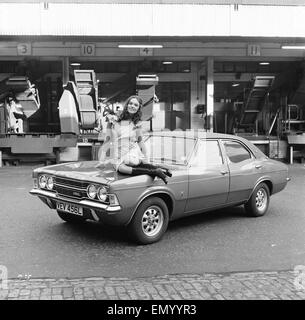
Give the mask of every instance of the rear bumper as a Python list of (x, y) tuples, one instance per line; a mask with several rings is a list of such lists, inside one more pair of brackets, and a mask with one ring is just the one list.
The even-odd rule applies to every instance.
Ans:
[(96, 211), (101, 211), (105, 213), (112, 214), (114, 214), (120, 211), (121, 211), (121, 206), (117, 205), (118, 206), (111, 206), (93, 201), (87, 200), (77, 200), (60, 196), (59, 197), (56, 193), (45, 190), (37, 189), (35, 188), (30, 191), (30, 194), (37, 196), (46, 200), (50, 208), (55, 209), (56, 207), (56, 201), (61, 201), (73, 204)]

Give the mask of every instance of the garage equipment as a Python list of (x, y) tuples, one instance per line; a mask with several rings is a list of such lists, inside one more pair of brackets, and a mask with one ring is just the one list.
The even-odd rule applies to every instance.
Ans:
[(92, 130), (96, 127), (98, 100), (98, 86), (95, 74), (93, 70), (74, 70), (75, 84), (78, 92), (79, 102), (78, 100), (79, 105), (80, 123), (80, 129), (85, 130)]
[(70, 81), (64, 86), (64, 90), (59, 102), (59, 114), (61, 129), (61, 133), (73, 133), (77, 135), (82, 134), (83, 136), (93, 131), (93, 130), (97, 125), (98, 94), (97, 83), (94, 71), (92, 70), (74, 70), (75, 83)]
[[(0, 148), (3, 152), (3, 161), (10, 161), (27, 159), (62, 160), (58, 154), (68, 154), (68, 159), (70, 151), (75, 153), (75, 151), (81, 143), (90, 143), (91, 148), (96, 142), (100, 145), (101, 138), (96, 130), (99, 109), (98, 96), (98, 84), (95, 74), (93, 70), (74, 70), (74, 81), (69, 81), (63, 88), (63, 92), (59, 101), (58, 108), (60, 127), (60, 132), (28, 132), (12, 134), (7, 132), (7, 128), (5, 127), (7, 114), (6, 113), (5, 102), (0, 103)], [(141, 74), (135, 77), (133, 73), (133, 81), (128, 81), (126, 87), (123, 86), (119, 91), (117, 85), (110, 96), (108, 96), (107, 101), (114, 100), (119, 93), (133, 88), (132, 92), (136, 93), (143, 99), (143, 120), (149, 120), (152, 129), (152, 121), (153, 105), (156, 100), (155, 90), (155, 86), (158, 82), (158, 76), (149, 74)], [(28, 118), (34, 115), (37, 111), (41, 112), (38, 92), (30, 82), (27, 77), (12, 77), (7, 82), (7, 92), (13, 91), (24, 107), (24, 112)], [(3, 97), (7, 95), (0, 94)]]
[(155, 92), (155, 87), (158, 83), (158, 79), (157, 75), (151, 74), (149, 75), (145, 74), (141, 74), (137, 76), (136, 81), (137, 95), (142, 99), (143, 103), (142, 119), (143, 121), (150, 120), (152, 119), (153, 105), (155, 101), (156, 97)]
[[(244, 101), (243, 105), (240, 111), (239, 116), (237, 120), (238, 126), (237, 124), (238, 129), (243, 128), (255, 127), (256, 126), (256, 122), (258, 115), (262, 110), (264, 106), (264, 101), (267, 94), (270, 90), (274, 80), (274, 76), (256, 76), (254, 79), (252, 88), (245, 94)], [(257, 132), (256, 127), (255, 130)]]
[[(0, 104), (0, 149), (2, 152), (2, 160), (6, 162), (18, 162), (21, 160), (27, 160), (52, 161), (56, 160), (57, 154), (61, 148), (76, 146), (78, 137), (77, 130), (66, 131), (58, 133), (52, 132), (37, 132), (31, 129), (20, 133), (16, 133), (8, 132), (8, 122), (12, 116), (8, 111), (7, 105), (9, 97), (16, 97), (21, 105), (27, 122), (31, 123), (31, 119), (37, 112), (41, 112), (41, 108), (38, 90), (31, 83), (27, 77), (15, 76), (8, 78), (1, 95), (2, 100)], [(69, 117), (69, 113), (63, 113), (61, 121), (65, 121)]]

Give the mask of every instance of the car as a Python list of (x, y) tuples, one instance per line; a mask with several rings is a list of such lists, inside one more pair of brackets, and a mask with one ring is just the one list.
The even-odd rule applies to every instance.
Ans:
[[(64, 163), (38, 168), (33, 171), (34, 187), (30, 192), (41, 200), (50, 208), (56, 210), (60, 218), (67, 222), (79, 223), (89, 219), (105, 224), (127, 227), (130, 235), (137, 243), (144, 244), (153, 243), (161, 239), (167, 229), (169, 221), (195, 214), (211, 211), (222, 208), (243, 205), (247, 214), (253, 217), (263, 216), (267, 212), (271, 196), (283, 190), (290, 179), (288, 175), (288, 166), (282, 162), (271, 159), (249, 141), (239, 136), (190, 130), (182, 131), (172, 131), (150, 132), (144, 138), (149, 160), (152, 164), (164, 166), (173, 173), (167, 184), (160, 179), (145, 174), (136, 176), (119, 173), (111, 162), (91, 161)], [(124, 148), (121, 144), (118, 149), (126, 151), (118, 153), (119, 157), (131, 151), (135, 146)]]

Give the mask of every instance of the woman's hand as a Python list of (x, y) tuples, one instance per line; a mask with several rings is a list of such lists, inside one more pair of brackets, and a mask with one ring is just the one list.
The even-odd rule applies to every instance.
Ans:
[(108, 116), (107, 114), (107, 118), (108, 122), (113, 124), (117, 122), (118, 120), (118, 119), (117, 115), (109, 114)]

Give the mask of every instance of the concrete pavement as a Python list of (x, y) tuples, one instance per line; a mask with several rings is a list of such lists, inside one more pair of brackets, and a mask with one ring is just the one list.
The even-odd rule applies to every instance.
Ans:
[[(3, 225), (7, 227), (1, 230), (2, 239), (7, 241), (1, 244), (0, 279), (0, 300), (187, 300), (191, 299), (206, 300), (301, 300), (305, 299), (305, 276), (303, 212), (304, 204), (302, 195), (305, 187), (304, 180), (305, 166), (300, 164), (289, 166), (292, 179), (284, 193), (274, 196), (270, 213), (263, 219), (245, 219), (240, 215), (230, 215), (228, 210), (221, 215), (204, 218), (195, 217), (175, 224), (171, 227), (163, 241), (151, 246), (135, 247), (119, 237), (113, 239), (110, 232), (100, 236), (100, 230), (92, 225), (82, 227), (81, 230), (71, 228), (60, 222), (56, 224), (52, 215), (41, 215), (40, 202), (32, 202), (37, 208), (22, 198), (31, 182), (30, 174), (31, 168), (1, 168), (2, 213)], [(65, 255), (69, 258), (74, 257), (86, 272), (85, 276), (79, 274), (73, 269), (61, 267), (60, 274), (50, 271)], [(10, 276), (6, 283), (1, 278), (1, 269), (4, 265), (8, 268)], [(88, 262), (88, 266), (103, 266), (93, 272), (83, 261)], [(48, 267), (45, 278), (41, 271), (41, 264)], [(17, 278), (18, 273), (23, 272), (31, 272), (34, 276), (24, 275)], [(10, 197), (15, 199), (18, 194), (19, 202), (11, 204)], [(140, 262), (144, 271), (135, 269)], [(9, 215), (10, 209), (14, 208), (14, 215)], [(50, 244), (53, 240), (57, 243), (54, 247)], [(72, 270), (74, 274), (69, 274), (65, 270)], [(25, 232), (31, 225), (29, 235)], [(228, 262), (237, 261), (236, 266)], [(301, 265), (298, 269), (292, 270), (297, 265)], [(131, 272), (127, 273), (129, 267), (136, 275)], [(67, 250), (66, 246), (71, 246), (71, 251)], [(75, 264), (73, 259), (68, 266)], [(110, 271), (117, 267), (116, 273)], [(41, 245), (41, 251), (35, 252)], [(175, 253), (180, 259), (175, 260)], [(61, 239), (63, 234), (68, 238)], [(23, 210), (26, 202), (27, 210)]]
[(298, 270), (269, 272), (246, 272), (219, 274), (190, 274), (168, 275), (145, 278), (97, 278), (65, 279), (14, 279), (8, 280), (7, 289), (0, 289), (0, 299), (5, 300), (301, 300), (305, 299), (305, 283), (302, 268)]

